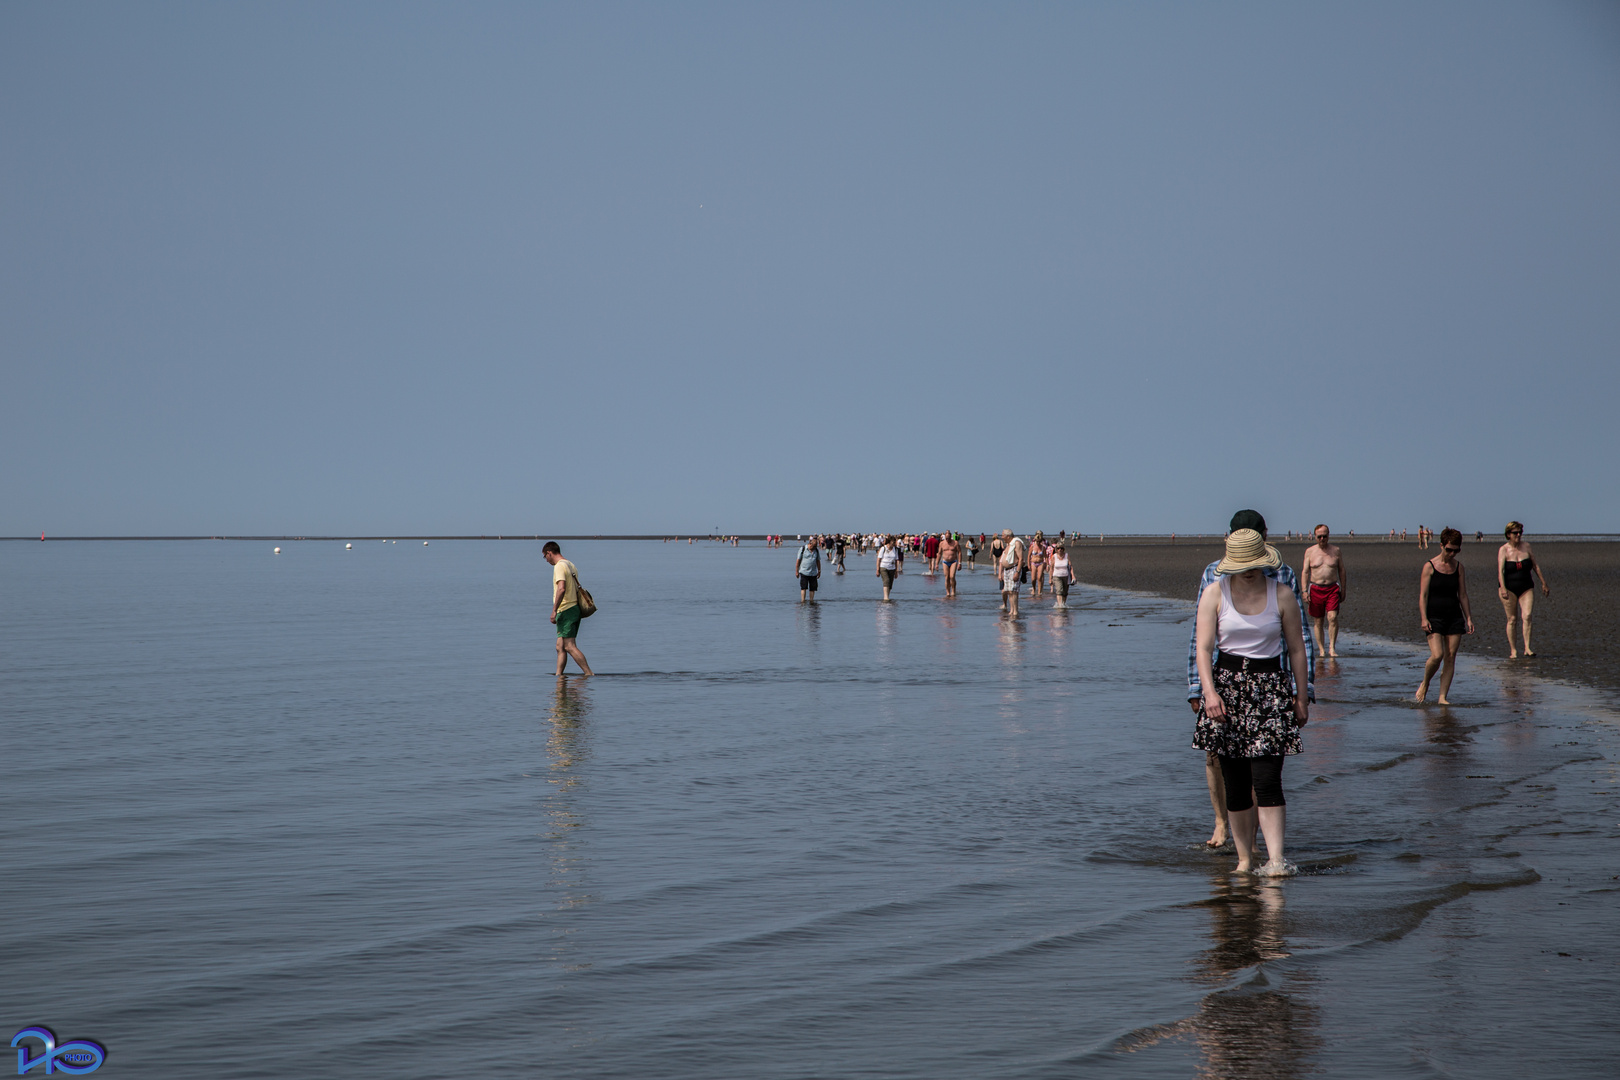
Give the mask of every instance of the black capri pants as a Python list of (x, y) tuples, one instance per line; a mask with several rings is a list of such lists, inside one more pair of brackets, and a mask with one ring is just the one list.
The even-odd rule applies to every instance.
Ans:
[(1257, 802), (1260, 807), (1286, 806), (1281, 783), (1281, 775), (1284, 759), (1283, 754), (1254, 758), (1218, 757), (1224, 781), (1226, 805), (1229, 812), (1246, 811)]

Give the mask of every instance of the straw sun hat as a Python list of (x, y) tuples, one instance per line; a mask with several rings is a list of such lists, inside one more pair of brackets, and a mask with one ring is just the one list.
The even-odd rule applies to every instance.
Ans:
[(1216, 567), (1217, 574), (1224, 575), (1236, 574), (1251, 569), (1274, 569), (1282, 565), (1282, 558), (1276, 549), (1266, 544), (1261, 534), (1254, 529), (1239, 529), (1229, 534), (1226, 540), (1225, 556)]

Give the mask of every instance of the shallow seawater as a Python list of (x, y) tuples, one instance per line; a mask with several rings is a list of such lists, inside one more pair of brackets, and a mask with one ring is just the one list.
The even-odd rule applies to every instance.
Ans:
[(0, 544), (4, 750), (0, 1018), (105, 1044), (107, 1077), (1072, 1077), (1611, 1077), (1620, 968), (1620, 718), (1599, 696), (1464, 659), (1450, 709), (1409, 703), (1422, 657), (1405, 645), (1357, 638), (1318, 679), (1319, 707), (1284, 775), (1298, 878), (1268, 885), (1232, 877), (1233, 856), (1203, 851), (1211, 816), (1183, 690), (1191, 605), (1082, 588), (1065, 614), (1042, 607), (1003, 621), (988, 573), (965, 573), (958, 600), (913, 568), (885, 606), (868, 558), (799, 606), (790, 551), (636, 542), (567, 544), (602, 608), (579, 637), (599, 677), (554, 680), (548, 569), (533, 542), (333, 543), (84, 543)]

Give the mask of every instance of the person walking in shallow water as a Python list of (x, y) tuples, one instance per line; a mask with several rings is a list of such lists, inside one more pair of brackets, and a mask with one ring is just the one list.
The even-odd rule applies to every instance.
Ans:
[(1050, 558), (1053, 591), (1055, 596), (1055, 607), (1066, 608), (1069, 589), (1073, 579), (1073, 567), (1066, 551), (1066, 544), (1059, 542), (1054, 548)]
[[(1205, 758), (1206, 781), (1215, 817), (1213, 835), (1204, 843), (1208, 849), (1217, 850), (1229, 843), (1229, 827), (1224, 780), (1216, 754), (1209, 752)], [(1204, 683), (1199, 673), (1196, 619), (1189, 641), (1187, 698), (1195, 716), (1201, 709)], [(1274, 569), (1263, 569), (1262, 573), (1269, 578), (1275, 577), (1279, 584), (1292, 592), (1303, 625), (1305, 613), (1298, 580), (1289, 566), (1284, 562)], [(1258, 531), (1263, 541), (1268, 537), (1265, 518), (1254, 509), (1243, 509), (1234, 514), (1229, 523), (1230, 534), (1246, 528)], [(1305, 682), (1308, 702), (1314, 702), (1314, 674), (1315, 644), (1307, 629), (1303, 634), (1305, 649)], [(1201, 577), (1196, 597), (1200, 599), (1209, 586), (1218, 580), (1220, 560), (1207, 565)], [(1282, 658), (1286, 671), (1293, 671), (1286, 650)]]
[(1004, 529), (1001, 535), (1003, 547), (997, 561), (997, 568), (1001, 581), (1002, 610), (1015, 618), (1019, 615), (1019, 596), (1021, 577), (1027, 570), (1025, 543), (1008, 529)]
[(1515, 621), (1519, 623), (1522, 633), (1524, 657), (1536, 656), (1531, 647), (1531, 622), (1535, 589), (1532, 573), (1540, 579), (1543, 596), (1550, 596), (1550, 589), (1540, 566), (1534, 558), (1529, 544), (1523, 542), (1523, 524), (1512, 520), (1504, 531), (1506, 542), (1499, 548), (1497, 559), (1499, 594), (1506, 617), (1506, 631), (1510, 659), (1518, 658), (1519, 653), (1515, 639)]
[[(1284, 854), (1286, 812), (1281, 780), (1284, 756), (1301, 752), (1300, 730), (1308, 721), (1307, 683), (1284, 670), (1281, 657), (1287, 652), (1294, 673), (1308, 669), (1302, 623), (1296, 603), (1276, 579), (1265, 576), (1282, 565), (1281, 556), (1253, 529), (1240, 529), (1228, 536), (1225, 556), (1217, 565), (1218, 580), (1205, 588), (1199, 602), (1196, 622), (1197, 662), (1203, 691), (1192, 745), (1217, 756), (1224, 781), (1226, 807), (1238, 858), (1237, 873), (1257, 872), (1263, 876), (1290, 876), (1298, 872)], [(1257, 824), (1265, 839), (1268, 862), (1255, 871), (1254, 835)]]
[(1316, 543), (1306, 549), (1301, 576), (1308, 588), (1308, 610), (1316, 641), (1322, 644), (1328, 657), (1337, 657), (1336, 647), (1340, 607), (1347, 594), (1348, 576), (1339, 546), (1329, 543), (1330, 532), (1326, 524), (1319, 524), (1313, 531)]
[(1028, 553), (1027, 558), (1031, 588), (1030, 594), (1032, 602), (1043, 595), (1046, 570), (1047, 549), (1043, 530), (1038, 530), (1027, 544)]
[(818, 538), (812, 535), (799, 550), (796, 560), (796, 571), (801, 592), (801, 602), (813, 600), (816, 592), (821, 571), (821, 563)]
[(1466, 585), (1465, 571), (1457, 556), (1464, 540), (1460, 531), (1447, 527), (1440, 532), (1441, 554), (1425, 562), (1420, 575), (1419, 607), (1422, 629), (1426, 636), (1431, 654), (1425, 665), (1422, 681), (1414, 696), (1417, 703), (1425, 700), (1432, 679), (1437, 669), (1441, 671), (1438, 704), (1450, 705), (1448, 696), (1455, 670), (1456, 655), (1463, 635), (1474, 633)]
[(945, 596), (950, 597), (957, 596), (957, 575), (962, 553), (962, 546), (958, 534), (947, 532), (941, 537), (938, 552), (939, 562), (945, 573)]
[(882, 581), (883, 601), (889, 601), (896, 576), (900, 571), (903, 560), (896, 537), (889, 535), (884, 537), (876, 555), (876, 576)]
[(553, 601), (550, 620), (557, 628), (557, 651), (556, 674), (560, 677), (564, 675), (568, 657), (572, 657), (586, 676), (594, 674), (576, 641), (582, 615), (579, 605), (577, 572), (573, 564), (561, 556), (559, 545), (555, 541), (545, 543), (542, 556), (553, 568)]

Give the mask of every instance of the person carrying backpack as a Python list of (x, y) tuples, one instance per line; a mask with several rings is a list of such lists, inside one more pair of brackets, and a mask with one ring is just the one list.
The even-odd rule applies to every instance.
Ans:
[(821, 568), (818, 539), (812, 535), (800, 549), (796, 558), (796, 571), (801, 592), (801, 602), (812, 600), (817, 589)]

